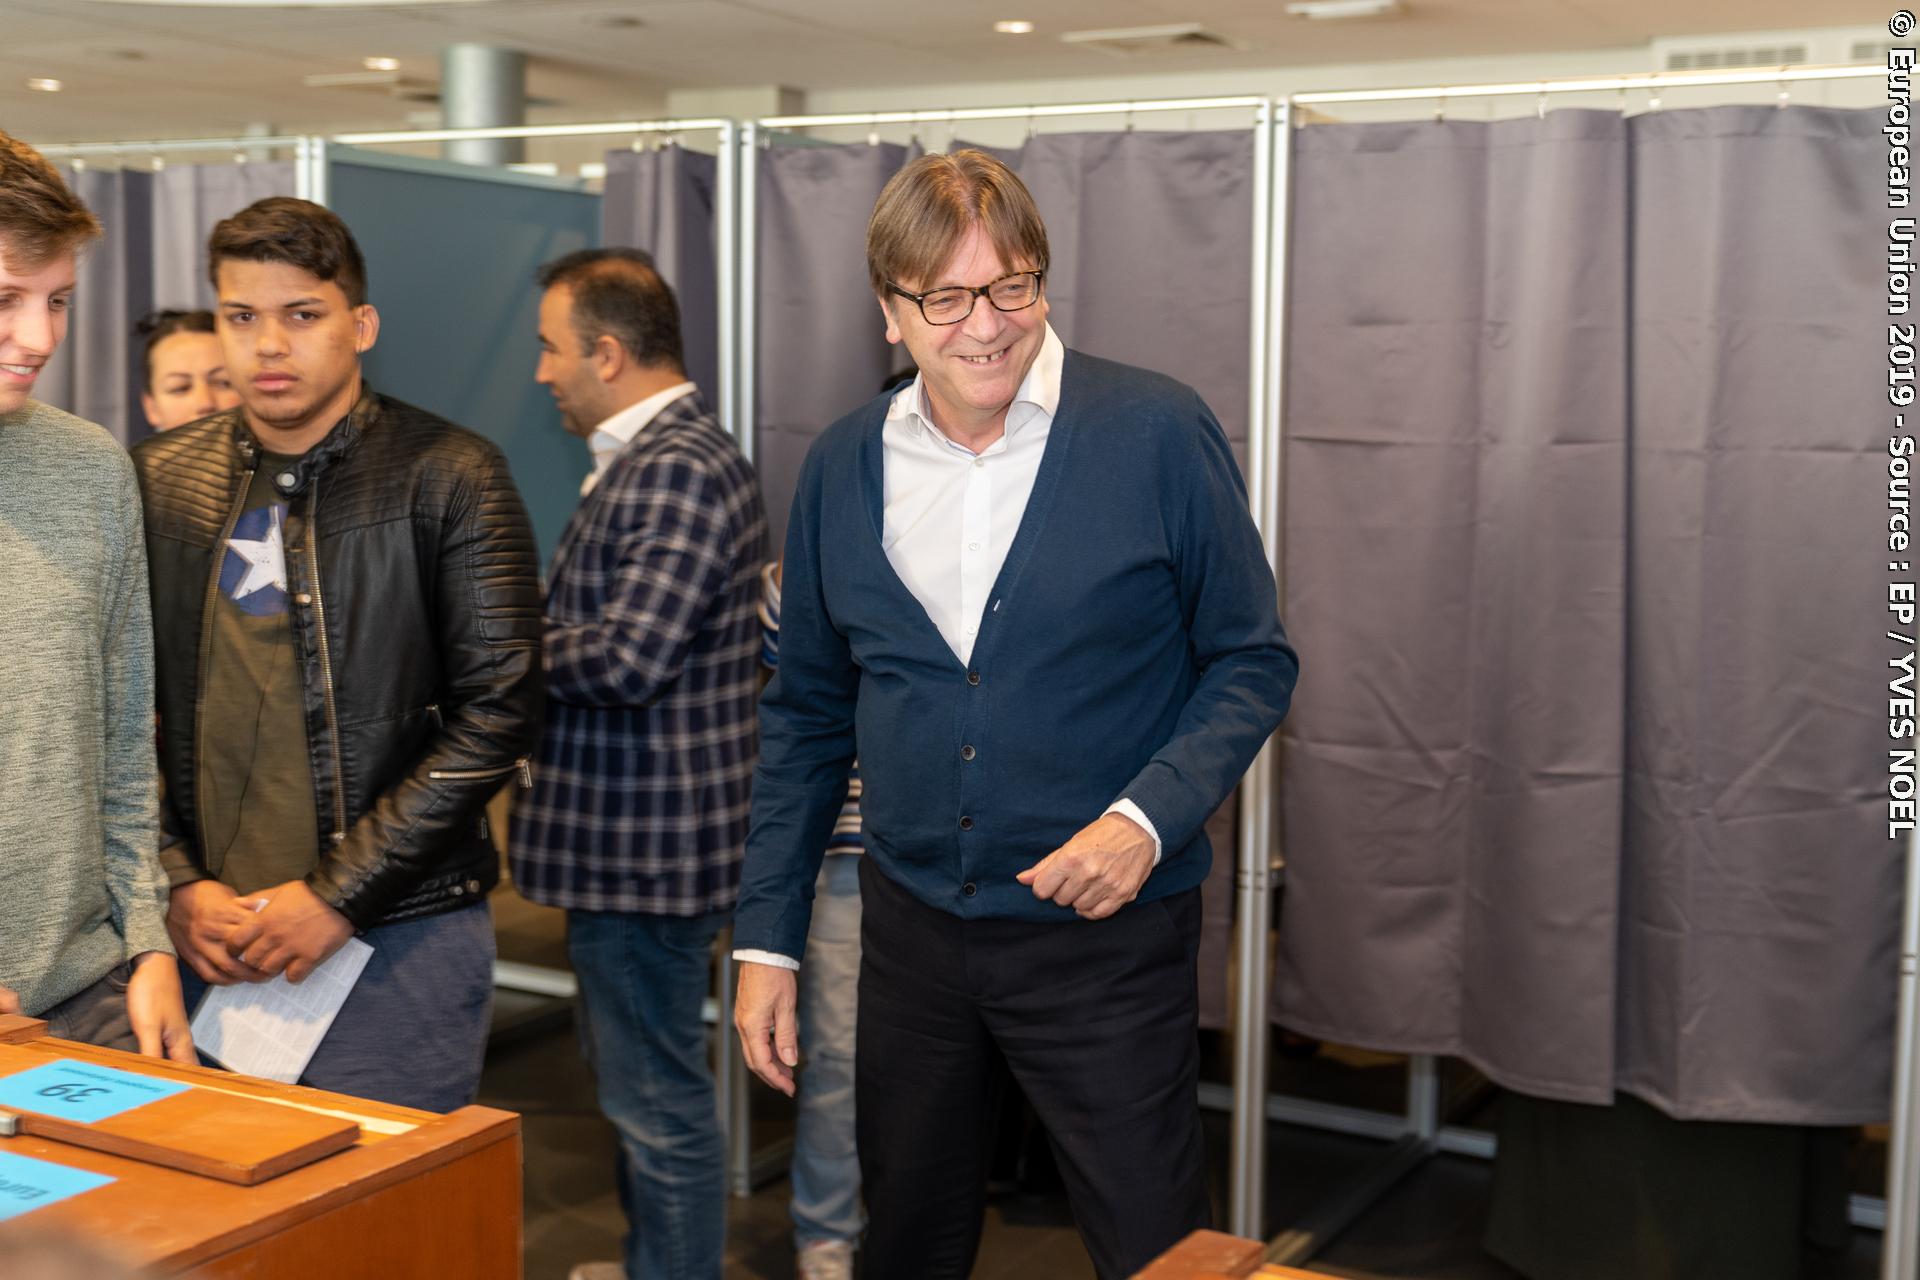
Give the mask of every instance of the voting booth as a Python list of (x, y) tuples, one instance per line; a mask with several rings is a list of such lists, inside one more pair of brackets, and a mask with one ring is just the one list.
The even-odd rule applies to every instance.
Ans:
[(157, 1275), (260, 1280), (353, 1280), (406, 1275), (511, 1280), (521, 1275), (521, 1146), (518, 1116), (476, 1105), (439, 1115), (53, 1039), (38, 1020), (0, 1016), (0, 1253), (11, 1231), (27, 1227), (75, 1235)]

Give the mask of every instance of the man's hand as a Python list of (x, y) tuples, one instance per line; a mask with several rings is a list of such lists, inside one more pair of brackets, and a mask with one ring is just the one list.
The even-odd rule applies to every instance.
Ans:
[(17, 994), (13, 989), (0, 985), (0, 1015), (19, 1015), (23, 1011)]
[(1118, 813), (1107, 813), (1075, 834), (1068, 842), (1015, 878), (1031, 888), (1037, 898), (1073, 908), (1083, 919), (1096, 920), (1110, 916), (1135, 898), (1154, 866), (1154, 839), (1134, 821)]
[(188, 1064), (197, 1063), (183, 1001), (181, 984), (174, 957), (161, 952), (146, 952), (135, 958), (125, 997), (129, 1022), (137, 1038), (140, 1053)]
[(258, 980), (285, 972), (289, 982), (299, 983), (354, 935), (352, 923), (318, 897), (305, 882), (295, 880), (257, 894), (268, 904), (257, 913), (250, 913), (224, 937), (225, 950)]
[(258, 980), (258, 976), (245, 969), (226, 951), (225, 940), (234, 929), (254, 915), (229, 886), (209, 878), (178, 886), (171, 891), (166, 918), (168, 933), (181, 960), (208, 984), (223, 985)]
[(798, 1064), (797, 972), (779, 966), (743, 961), (734, 1006), (734, 1022), (741, 1040), (747, 1064), (757, 1077), (788, 1096), (795, 1095), (793, 1068)]

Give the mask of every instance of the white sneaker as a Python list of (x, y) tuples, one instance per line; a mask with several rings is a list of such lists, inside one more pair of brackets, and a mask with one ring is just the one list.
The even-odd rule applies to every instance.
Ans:
[(595, 1261), (575, 1265), (569, 1273), (569, 1280), (626, 1280), (626, 1272), (623, 1263), (615, 1261)]
[(816, 1241), (803, 1246), (796, 1255), (796, 1280), (852, 1280), (855, 1249), (852, 1244), (844, 1241)]

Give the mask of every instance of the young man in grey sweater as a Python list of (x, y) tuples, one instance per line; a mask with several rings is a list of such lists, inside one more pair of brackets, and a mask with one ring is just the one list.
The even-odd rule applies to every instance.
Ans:
[(99, 233), (98, 223), (39, 154), (0, 131), (0, 656), (0, 996), (0, 1011), (47, 1018), (52, 1035), (194, 1062), (174, 953), (164, 924), (168, 885), (157, 858), (152, 643), (144, 544), (134, 467), (119, 446), (102, 428), (29, 399), (35, 382), (66, 332), (78, 250)]

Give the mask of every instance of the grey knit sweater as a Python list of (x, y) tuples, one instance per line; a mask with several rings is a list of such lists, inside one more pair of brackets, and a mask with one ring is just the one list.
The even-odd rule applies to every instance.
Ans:
[(39, 1013), (98, 981), (120, 962), (145, 951), (172, 951), (164, 926), (167, 883), (157, 860), (152, 641), (141, 511), (133, 466), (103, 428), (31, 401), (0, 418), (0, 985), (15, 989), (26, 1012)]

